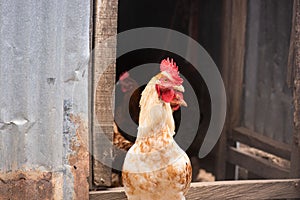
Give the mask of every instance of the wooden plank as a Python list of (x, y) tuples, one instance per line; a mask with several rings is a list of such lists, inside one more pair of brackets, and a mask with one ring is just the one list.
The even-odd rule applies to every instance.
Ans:
[(117, 16), (118, 0), (96, 0), (94, 8), (95, 23), (94, 26), (94, 40), (93, 63), (93, 99), (92, 120), (93, 118), (92, 127), (92, 141), (93, 171), (93, 184), (96, 186), (111, 186), (111, 170), (113, 154), (113, 148), (112, 144), (113, 134), (113, 100), (114, 102), (113, 92), (115, 81), (116, 44), (117, 24)]
[[(270, 117), (268, 111), (270, 111), (270, 96), (272, 91), (270, 89), (272, 78), (269, 73), (272, 72), (272, 65), (270, 61), (266, 63), (272, 52), (270, 48), (269, 38), (273, 35), (267, 35), (269, 30), (273, 24), (269, 21), (271, 16), (272, 10), (274, 7), (270, 1), (260, 1), (260, 5), (261, 7), (259, 15), (259, 21), (260, 25), (259, 29), (258, 48), (256, 51), (258, 52), (257, 68), (256, 79), (257, 79), (256, 83), (255, 106), (256, 107), (248, 109), (255, 109), (254, 116), (254, 130), (260, 133), (265, 134), (264, 127), (265, 129), (265, 121), (267, 117)], [(247, 110), (247, 105), (245, 105), (245, 106)], [(264, 11), (267, 10), (268, 12)]]
[[(286, 179), (284, 180), (265, 180), (231, 181), (204, 182), (194, 183), (191, 184), (191, 188), (186, 196), (187, 200), (200, 200), (204, 199), (207, 200), (214, 199), (212, 200), (223, 199), (272, 199), (295, 198), (300, 198), (300, 179)], [(115, 189), (103, 191), (90, 192), (90, 200), (100, 200), (105, 199), (110, 200), (125, 200), (127, 199), (125, 194), (123, 188), (119, 188)]]
[[(231, 22), (230, 18), (231, 10), (231, 1), (225, 1), (228, 3), (224, 3), (222, 9), (223, 13), (222, 32), (222, 38), (221, 57), (222, 69), (221, 74), (224, 82), (225, 88), (227, 87), (229, 67), (229, 59), (230, 61), (229, 55), (227, 55), (229, 49), (227, 48), (229, 45), (229, 40), (225, 39), (230, 35), (231, 35), (230, 26), (230, 22)], [(229, 112), (227, 111), (223, 130), (217, 144), (216, 155), (216, 163), (214, 171), (216, 171), (214, 173), (216, 176), (216, 180), (225, 180), (226, 172), (226, 157), (227, 137), (227, 133), (229, 121)], [(229, 109), (228, 106), (229, 102), (227, 96), (227, 109)], [(227, 19), (229, 20), (224, 20)]]
[[(247, 10), (247, 1), (239, 1), (229, 0), (227, 1), (223, 1), (223, 24), (222, 28), (221, 59), (222, 67), (221, 71), (227, 94), (227, 116), (224, 128), (220, 139), (217, 146), (217, 152), (215, 173), (217, 180), (224, 180), (226, 177), (226, 156), (227, 138), (227, 134), (230, 134), (232, 128), (239, 125), (240, 121), (241, 105), (243, 78), (245, 43), (246, 22)], [(227, 172), (230, 168), (229, 174), (232, 176), (226, 178), (233, 178), (232, 174), (234, 170), (229, 164), (227, 167)]]
[(110, 188), (106, 190), (100, 191), (91, 191), (90, 193), (89, 200), (127, 200), (126, 193), (125, 195), (124, 189), (123, 187), (120, 187), (116, 188)]
[[(266, 52), (265, 57), (262, 58), (262, 64), (260, 68), (267, 66), (267, 70), (265, 74), (263, 74), (262, 84), (266, 84), (267, 90), (271, 91), (267, 101), (269, 102), (264, 121), (264, 135), (279, 141), (291, 144), (292, 120), (292, 112), (291, 108), (292, 96), (292, 90), (286, 85), (287, 62), (289, 49), (290, 33), (292, 17), (292, 0), (280, 1), (268, 2), (265, 6), (264, 12), (268, 14), (264, 17), (268, 20), (263, 20), (262, 29), (263, 40), (260, 42), (261, 46), (260, 47), (261, 51)], [(269, 85), (265, 82), (268, 75), (270, 79)], [(277, 27), (281, 27), (279, 32)], [(269, 22), (273, 20), (273, 24)], [(265, 48), (261, 47), (265, 45)]]
[(232, 135), (232, 139), (248, 145), (255, 148), (262, 150), (280, 157), (290, 160), (291, 150), (291, 149), (290, 145), (274, 140), (268, 137), (262, 135), (244, 127), (239, 127), (234, 129)]
[[(89, 185), (89, 189), (92, 189), (93, 187), (93, 161), (92, 154), (89, 152), (92, 152), (93, 141), (92, 138), (93, 138), (92, 134), (93, 120), (90, 120), (94, 117), (92, 116), (93, 110), (93, 63), (93, 59), (90, 59), (89, 61), (88, 76), (88, 94), (89, 98), (88, 103), (88, 111), (89, 109), (88, 116), (89, 138), (88, 142), (89, 154), (89, 175), (88, 179)], [(93, 48), (93, 32), (94, 26), (93, 24), (94, 20), (93, 16), (94, 16), (93, 8), (94, 4), (93, 5), (94, 0), (90, 0), (90, 26), (89, 35), (90, 39), (89, 40), (89, 48), (90, 46), (89, 52), (92, 52)]]
[(229, 147), (228, 154), (228, 161), (233, 164), (237, 165), (244, 168), (253, 173), (265, 178), (288, 178), (289, 176), (289, 169), (286, 169), (282, 167), (275, 165), (262, 158), (253, 155), (242, 151), (232, 147)]
[(282, 142), (291, 144), (292, 118), (291, 104), (292, 98), (292, 93), (286, 83), (286, 67), (288, 55), (291, 21), (292, 1), (267, 1), (253, 0), (248, 2), (249, 11), (247, 25), (247, 40), (245, 64), (245, 75), (244, 110), (243, 123), (246, 127), (259, 133)]
[(295, 2), (294, 6), (296, 6), (296, 10), (295, 29), (295, 64), (294, 85), (294, 93), (293, 91), (294, 97), (294, 128), (292, 148), (291, 159), (291, 177), (300, 177), (300, 1), (298, 0), (293, 1)]
[(222, 62), (223, 66), (222, 71), (222, 76), (226, 89), (228, 100), (228, 104), (229, 122), (230, 127), (236, 127), (240, 122), (240, 115), (241, 99), (243, 91), (243, 77), (245, 45), (246, 18), (247, 14), (247, 2), (243, 1), (238, 1), (230, 0), (224, 2), (224, 6), (223, 10), (224, 14), (224, 21), (222, 37)]
[(245, 60), (245, 73), (244, 82), (245, 86), (244, 91), (244, 99), (243, 124), (248, 128), (254, 131), (255, 111), (255, 106), (257, 89), (257, 71), (259, 52), (258, 53), (259, 43), (260, 27), (260, 23), (259, 18), (260, 20), (261, 5), (260, 7), (261, 1), (259, 0), (248, 1), (247, 29), (246, 45)]
[(296, 10), (296, 0), (294, 0), (293, 3), (293, 9), (292, 20), (292, 24), (290, 36), (290, 42), (288, 58), (287, 69), (287, 75), (286, 80), (289, 87), (293, 87), (294, 75), (295, 55), (295, 28)]

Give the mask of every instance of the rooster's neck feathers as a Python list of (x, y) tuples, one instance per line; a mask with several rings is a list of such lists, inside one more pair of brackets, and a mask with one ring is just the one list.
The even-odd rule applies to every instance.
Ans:
[(140, 104), (141, 109), (139, 118), (138, 139), (142, 137), (148, 137), (152, 135), (159, 134), (161, 129), (169, 129), (170, 132), (174, 134), (175, 125), (170, 104), (166, 103), (159, 99), (158, 95), (155, 88), (156, 82), (162, 74), (158, 74), (158, 75), (152, 78), (142, 93)]

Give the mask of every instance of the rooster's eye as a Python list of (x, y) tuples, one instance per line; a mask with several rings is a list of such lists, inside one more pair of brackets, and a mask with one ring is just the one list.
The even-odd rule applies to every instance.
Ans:
[(168, 82), (168, 79), (166, 78), (165, 77), (164, 82)]

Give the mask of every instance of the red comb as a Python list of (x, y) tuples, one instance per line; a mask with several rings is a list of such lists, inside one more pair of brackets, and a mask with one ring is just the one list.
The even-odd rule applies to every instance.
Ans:
[(169, 58), (162, 60), (161, 64), (160, 65), (160, 70), (163, 72), (164, 71), (168, 73), (171, 77), (173, 79), (174, 83), (178, 85), (182, 84), (183, 80), (179, 75), (178, 68), (178, 67), (174, 61), (173, 63), (173, 59), (169, 60)]
[(129, 77), (129, 73), (127, 71), (121, 74), (123, 75), (120, 75), (119, 80), (123, 81), (124, 80)]

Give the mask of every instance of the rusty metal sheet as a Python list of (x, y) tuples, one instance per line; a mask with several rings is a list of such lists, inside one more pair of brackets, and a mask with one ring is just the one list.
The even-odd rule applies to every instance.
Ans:
[[(36, 171), (51, 172), (61, 174), (63, 178), (61, 185), (63, 189), (62, 195), (63, 199), (72, 199), (77, 196), (88, 195), (87, 191), (88, 162), (87, 147), (88, 128), (83, 125), (88, 123), (88, 73), (89, 45), (90, 1), (64, 1), (35, 1), (31, 0), (25, 1), (9, 0), (11, 1), (0, 1), (0, 118), (0, 172), (5, 174), (6, 172), (22, 170), (25, 175), (29, 171)], [(74, 191), (79, 184), (85, 188), (86, 192)]]

